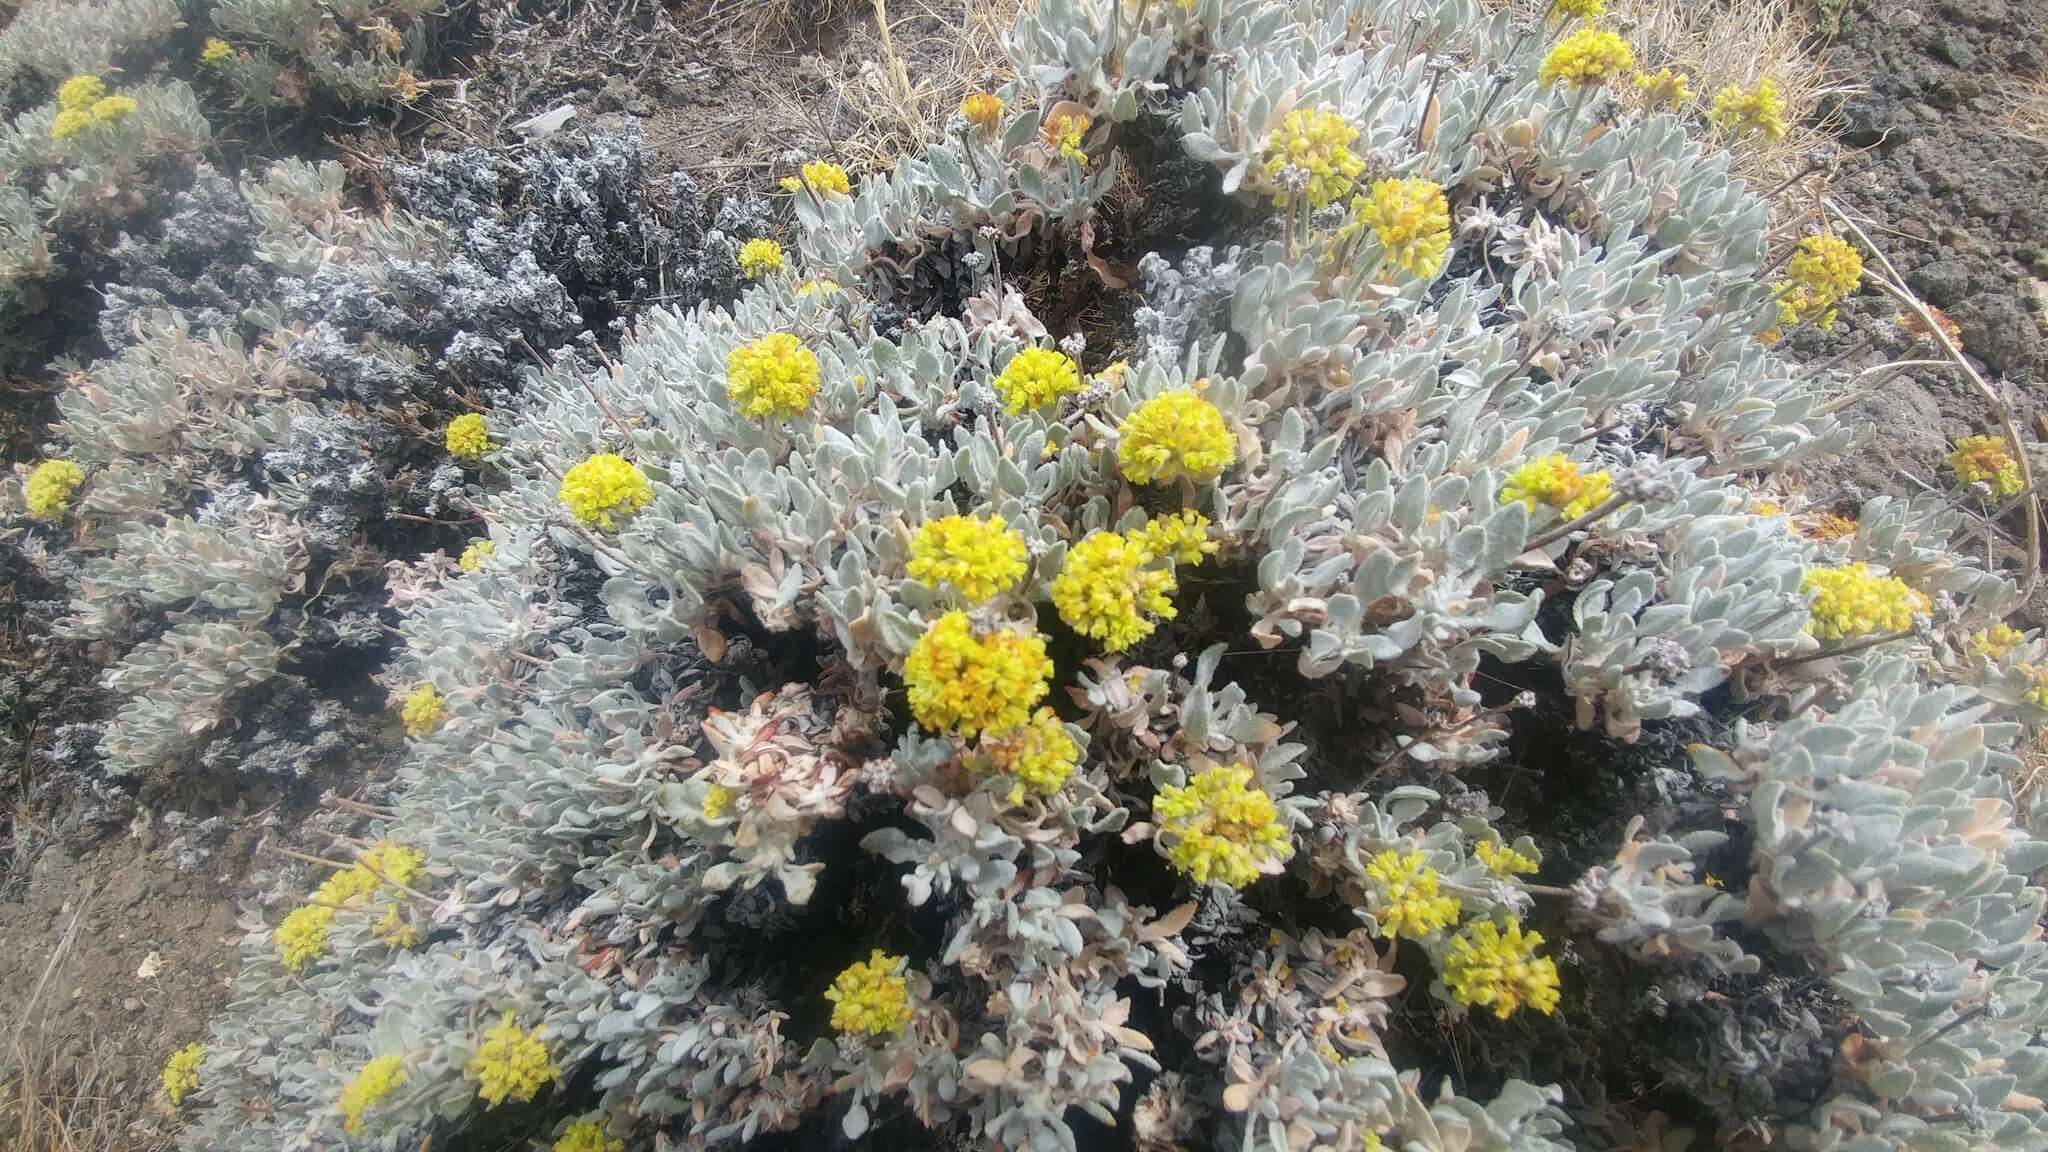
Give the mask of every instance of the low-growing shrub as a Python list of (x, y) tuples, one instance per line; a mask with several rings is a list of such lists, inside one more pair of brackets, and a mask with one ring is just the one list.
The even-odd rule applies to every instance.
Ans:
[[(1872, 501), (1853, 521), (1774, 506), (1787, 478), (1854, 435), (1765, 337), (1827, 310), (1771, 281), (1765, 207), (1672, 115), (1642, 109), (1627, 49), (1582, 3), (1524, 25), (1468, 1), (1040, 0), (1010, 38), (1017, 81), (963, 113), (956, 135), (863, 180), (819, 160), (789, 172), (797, 240), (731, 304), (648, 311), (614, 357), (562, 357), (490, 411), (486, 466), (429, 489), (481, 515), (474, 552), (388, 568), (404, 645), (385, 678), (410, 742), (392, 815), (308, 882), (303, 903), (246, 909), (242, 975), (199, 1060), (176, 1056), (188, 1150), (417, 1146), (514, 1109), (555, 1148), (731, 1147), (785, 1132), (793, 1146), (1514, 1150), (1569, 1147), (2048, 1148), (2039, 837), (2016, 823), (2005, 773), (2017, 724), (2047, 717), (2043, 643), (2000, 624), (2017, 590), (1951, 545), (1957, 514), (1940, 499)], [(136, 581), (129, 598), (206, 606), (131, 656), (134, 674), (261, 657), (247, 581), (202, 579), (218, 563)], [(348, 500), (280, 485), (226, 542), (194, 515), (174, 550), (235, 549)], [(1186, 252), (1131, 249), (1156, 210), (1202, 230)], [(346, 370), (332, 386), (387, 413), (407, 394)], [(90, 474), (78, 498), (89, 511), (140, 491)], [(135, 546), (171, 550), (168, 518)]]

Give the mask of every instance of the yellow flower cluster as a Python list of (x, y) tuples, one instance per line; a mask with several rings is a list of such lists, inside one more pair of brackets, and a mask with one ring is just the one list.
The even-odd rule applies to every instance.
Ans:
[(638, 511), (653, 501), (654, 493), (650, 480), (633, 463), (614, 453), (600, 453), (587, 458), (569, 469), (562, 480), (558, 497), (576, 520), (588, 526), (609, 531), (616, 530), (619, 519)]
[(1263, 171), (1269, 182), (1276, 188), (1273, 198), (1275, 205), (1285, 207), (1291, 194), (1282, 185), (1283, 172), (1291, 168), (1307, 173), (1305, 200), (1311, 209), (1321, 209), (1349, 193), (1363, 171), (1366, 163), (1350, 148), (1359, 131), (1335, 111), (1326, 108), (1294, 109), (1286, 115), (1265, 149)]
[(1084, 114), (1060, 114), (1047, 119), (1041, 126), (1041, 136), (1046, 146), (1064, 158), (1083, 165), (1087, 164), (1087, 157), (1082, 143), (1093, 122)]
[(413, 688), (406, 697), (401, 707), (401, 718), (407, 735), (416, 738), (434, 731), (441, 723), (445, 714), (443, 698), (431, 683), (421, 683)]
[(1218, 883), (1237, 889), (1246, 886), (1293, 855), (1290, 835), (1271, 796), (1262, 789), (1249, 787), (1253, 774), (1248, 766), (1213, 767), (1194, 776), (1186, 786), (1162, 786), (1153, 805), (1167, 861), (1197, 883)]
[(1787, 264), (1787, 276), (1776, 285), (1780, 328), (1788, 328), (1810, 318), (1823, 330), (1831, 328), (1836, 315), (1835, 304), (1859, 286), (1863, 271), (1861, 255), (1850, 244), (1831, 234), (1822, 233), (1803, 238)]
[(1762, 77), (1753, 89), (1746, 90), (1736, 85), (1725, 86), (1717, 92), (1708, 118), (1714, 127), (1737, 136), (1752, 132), (1760, 133), (1767, 141), (1776, 141), (1786, 134), (1789, 127), (1785, 118), (1786, 106), (1772, 79)]
[(1539, 67), (1539, 83), (1548, 86), (1562, 83), (1574, 87), (1597, 86), (1633, 72), (1635, 64), (1633, 51), (1621, 37), (1611, 32), (1585, 26), (1562, 38), (1545, 56)]
[(2024, 633), (2001, 621), (1988, 629), (1977, 632), (1971, 637), (1970, 652), (1993, 662), (2001, 661), (2025, 640)]
[(819, 388), (821, 376), (818, 357), (791, 332), (775, 332), (733, 349), (727, 356), (727, 397), (739, 413), (748, 419), (762, 422), (795, 417), (807, 409)]
[(1197, 512), (1186, 510), (1155, 518), (1129, 534), (1128, 539), (1140, 547), (1149, 550), (1159, 557), (1166, 557), (1177, 563), (1195, 564), (1219, 550), (1219, 544), (1209, 534), (1211, 523), (1207, 517)]
[(551, 1152), (624, 1152), (624, 1139), (608, 1138), (602, 1119), (593, 1116), (579, 1119), (568, 1126), (553, 1144)]
[(1214, 481), (1236, 458), (1236, 440), (1222, 414), (1212, 403), (1188, 390), (1176, 390), (1147, 399), (1128, 415), (1118, 428), (1117, 462), (1124, 477), (1138, 484), (1169, 482), (1183, 475), (1199, 482)]
[(456, 458), (472, 462), (478, 461), (494, 447), (482, 416), (475, 413), (466, 413), (451, 420), (444, 431), (444, 442), (447, 452)]
[(1504, 879), (1520, 874), (1532, 874), (1540, 868), (1538, 860), (1504, 843), (1492, 841), (1482, 841), (1474, 846), (1474, 856), (1480, 860), (1494, 876)]
[(1005, 798), (1012, 804), (1020, 803), (1026, 791), (1048, 796), (1056, 794), (1080, 762), (1080, 748), (1051, 708), (1040, 707), (1026, 724), (999, 738), (982, 739), (969, 763), (978, 771), (1005, 773), (1018, 781)]
[(1171, 599), (1178, 586), (1172, 567), (1154, 563), (1162, 558), (1150, 540), (1105, 531), (1092, 533), (1070, 549), (1049, 593), (1060, 618), (1078, 633), (1100, 642), (1107, 652), (1121, 652), (1153, 633), (1156, 626), (1154, 617), (1175, 618), (1176, 610)]
[(117, 121), (135, 112), (140, 107), (134, 98), (123, 95), (109, 95), (104, 84), (96, 75), (77, 75), (66, 80), (59, 88), (57, 95), (58, 112), (52, 122), (51, 135), (53, 139), (64, 140), (76, 135), (96, 123), (107, 123)]
[(1807, 630), (1818, 639), (1841, 640), (1874, 633), (1901, 631), (1911, 627), (1914, 614), (1929, 609), (1926, 598), (1897, 577), (1873, 575), (1862, 562), (1830, 568), (1809, 569), (1801, 587), (1813, 595)]
[(1560, 993), (1555, 961), (1535, 954), (1544, 939), (1538, 932), (1524, 932), (1517, 918), (1509, 918), (1505, 932), (1489, 919), (1473, 923), (1452, 940), (1444, 961), (1442, 974), (1445, 987), (1456, 1002), (1473, 1007), (1490, 1007), (1498, 1018), (1505, 1019), (1525, 1005), (1548, 1015), (1556, 1009)]
[(74, 495), (85, 479), (83, 471), (73, 462), (60, 459), (45, 460), (30, 472), (24, 484), (24, 500), (28, 516), (43, 521), (58, 521), (68, 513)]
[(916, 643), (906, 658), (903, 674), (913, 715), (925, 728), (963, 736), (1002, 735), (1026, 723), (1046, 692), (1053, 669), (1043, 638), (1000, 627), (978, 637), (965, 611), (952, 611), (939, 618)]
[(974, 91), (963, 98), (959, 111), (963, 118), (976, 129), (986, 132), (994, 129), (999, 122), (1004, 106), (1004, 100), (986, 91)]
[(707, 785), (704, 791), (701, 803), (701, 812), (704, 818), (709, 821), (723, 820), (731, 811), (737, 794), (733, 788), (713, 782)]
[(235, 58), (236, 52), (228, 42), (218, 37), (209, 37), (204, 43), (201, 54), (201, 61), (208, 66), (218, 68)]
[(187, 1094), (199, 1086), (199, 1067), (205, 1055), (206, 1047), (203, 1043), (194, 1042), (179, 1049), (168, 1058), (161, 1073), (161, 1086), (165, 1097), (174, 1108), (180, 1105)]
[(1965, 436), (1957, 440), (1953, 451), (1945, 459), (1962, 485), (1984, 484), (1995, 498), (2006, 498), (2017, 495), (2024, 487), (2018, 462), (2008, 453), (2006, 442), (2001, 435)]
[(1347, 230), (1370, 226), (1384, 251), (1389, 263), (1412, 276), (1430, 279), (1441, 270), (1450, 244), (1450, 218), (1443, 188), (1434, 182), (1416, 177), (1378, 180), (1372, 185), (1369, 196), (1356, 196), (1351, 203), (1355, 223), (1345, 226)]
[(1639, 73), (1634, 77), (1643, 103), (1648, 109), (1676, 108), (1693, 100), (1694, 93), (1690, 86), (1689, 74), (1666, 67), (1653, 74)]
[(2048, 669), (2030, 664), (2022, 664), (2019, 669), (2030, 679), (2030, 685), (2024, 697), (2025, 701), (2037, 708), (2048, 709)]
[(1580, 19), (1591, 22), (1606, 12), (1605, 0), (1554, 0), (1551, 9), (1552, 20)]
[(519, 1027), (512, 1012), (505, 1011), (495, 1026), (485, 1032), (482, 1043), (465, 1066), (465, 1074), (478, 1082), (478, 1096), (492, 1107), (508, 1099), (520, 1102), (530, 1101), (541, 1088), (556, 1077), (545, 1044), (537, 1035)]
[(486, 562), (496, 555), (495, 542), (488, 540), (480, 540), (467, 545), (457, 560), (458, 569), (466, 573), (474, 573), (480, 571)]
[(749, 240), (741, 247), (737, 255), (737, 263), (743, 274), (752, 279), (758, 279), (783, 267), (784, 255), (782, 247), (773, 239), (757, 237)]
[(1419, 851), (1380, 851), (1366, 866), (1369, 881), (1368, 904), (1383, 936), (1421, 939), (1456, 923), (1462, 907), (1458, 897), (1439, 893), (1440, 875)]
[(875, 949), (868, 960), (855, 962), (840, 973), (825, 993), (826, 999), (834, 1004), (830, 1023), (840, 1033), (862, 1037), (901, 1033), (913, 1016), (905, 975), (906, 960)]
[(343, 1118), (343, 1129), (351, 1137), (362, 1132), (364, 1114), (368, 1109), (381, 1101), (407, 1078), (399, 1055), (384, 1055), (369, 1060), (358, 1073), (341, 1091), (338, 1106)]
[(1072, 358), (1055, 349), (1028, 347), (1014, 355), (993, 383), (1010, 416), (1045, 407), (1070, 394), (1080, 391), (1082, 384), (1079, 367)]
[(409, 885), (422, 869), (424, 858), (420, 852), (383, 840), (361, 855), (357, 864), (331, 874), (313, 894), (311, 902), (297, 907), (283, 919), (273, 933), (284, 969), (295, 972), (326, 952), (329, 927), (339, 908), (376, 891), (386, 879), (397, 885)]
[(787, 191), (795, 192), (807, 187), (818, 196), (850, 194), (850, 181), (844, 169), (838, 164), (825, 161), (810, 161), (803, 164), (801, 180), (795, 176), (782, 178), (781, 185)]
[(1533, 511), (1540, 507), (1553, 508), (1566, 520), (1572, 520), (1584, 515), (1608, 500), (1611, 494), (1611, 475), (1604, 470), (1587, 472), (1560, 452), (1531, 460), (1512, 471), (1504, 482), (1500, 495), (1501, 503), (1520, 501)]
[(372, 931), (381, 941), (394, 950), (410, 948), (420, 940), (420, 930), (403, 913), (395, 900), (372, 926)]
[(952, 515), (925, 522), (914, 537), (907, 572), (911, 578), (933, 589), (948, 583), (970, 602), (980, 603), (1010, 588), (1026, 572), (1026, 546), (1021, 534), (1008, 529), (1004, 518), (995, 515), (985, 520), (972, 516)]
[(1858, 530), (1858, 521), (1831, 510), (1823, 510), (1803, 517), (1795, 522), (1795, 528), (1801, 535), (1811, 539), (1824, 541), (1839, 539), (1854, 535)]

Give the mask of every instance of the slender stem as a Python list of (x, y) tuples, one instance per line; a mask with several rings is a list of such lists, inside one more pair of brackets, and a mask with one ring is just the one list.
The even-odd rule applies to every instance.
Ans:
[(1774, 670), (1781, 670), (1816, 661), (1844, 656), (1896, 640), (1910, 638), (1916, 635), (1916, 630), (1909, 628), (1902, 630), (1865, 637), (1834, 647), (1769, 662), (1766, 666)]
[(2038, 495), (2033, 492), (2034, 476), (2015, 419), (1995, 389), (1970, 364), (1925, 304), (1905, 286), (1903, 277), (1865, 231), (1829, 195), (1820, 198), (1827, 212), (1853, 232), (1886, 272), (1887, 277), (1872, 277), (1873, 282), (1916, 314), (1931, 337), (1962, 371), (1997, 419), (2020, 470), (2023, 488), (2027, 493), (2027, 534), (2022, 599), (2031, 593), (2039, 578), (2041, 559), (2041, 509)]
[(1524, 551), (1537, 551), (1604, 517), (1626, 502), (1624, 497), (1615, 495), (1589, 511), (1574, 519), (1554, 528), (1526, 546)]

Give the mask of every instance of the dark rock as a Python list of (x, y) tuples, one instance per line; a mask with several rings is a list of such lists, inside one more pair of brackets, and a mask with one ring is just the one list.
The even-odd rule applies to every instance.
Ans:
[(2014, 376), (2031, 372), (2042, 358), (2043, 346), (2039, 325), (2019, 299), (2011, 295), (1997, 294), (1976, 298), (1955, 317), (1963, 330), (1966, 348), (1999, 375)]
[(1911, 287), (1931, 303), (1944, 308), (1955, 307), (1969, 291), (1970, 269), (1968, 264), (1960, 259), (1950, 257), (1937, 260), (1907, 275), (1907, 279)]

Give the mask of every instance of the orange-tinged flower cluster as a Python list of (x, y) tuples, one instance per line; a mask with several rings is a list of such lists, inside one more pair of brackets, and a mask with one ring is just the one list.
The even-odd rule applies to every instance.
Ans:
[(1450, 243), (1450, 218), (1443, 188), (1434, 182), (1416, 177), (1375, 181), (1368, 197), (1355, 197), (1351, 203), (1357, 224), (1371, 228), (1386, 255), (1387, 262), (1410, 275), (1424, 279), (1435, 276), (1443, 267)]
[(1994, 434), (1960, 437), (1946, 460), (1962, 485), (1983, 484), (1995, 498), (2005, 499), (2019, 494), (2025, 486), (2017, 460), (2009, 453), (2005, 439)]

